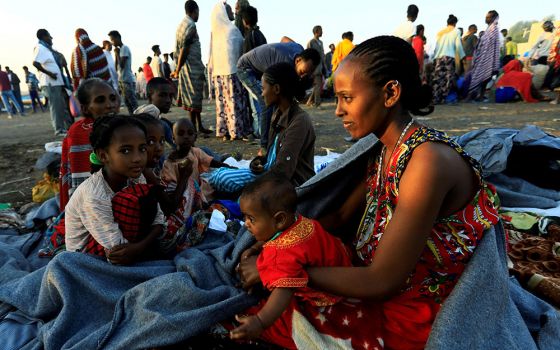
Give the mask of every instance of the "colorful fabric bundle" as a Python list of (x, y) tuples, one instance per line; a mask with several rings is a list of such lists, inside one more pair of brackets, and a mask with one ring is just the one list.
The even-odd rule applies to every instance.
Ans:
[(76, 40), (78, 44), (73, 53), (72, 52), (71, 67), (71, 72), (73, 79), (74, 90), (76, 90), (82, 80), (94, 77), (100, 78), (106, 81), (110, 81), (111, 78), (107, 60), (105, 55), (102, 49), (91, 41), (87, 33), (84, 29), (78, 28), (75, 33)]
[(525, 102), (538, 102), (538, 100), (533, 97), (531, 93), (532, 75), (531, 73), (523, 72), (522, 69), (522, 63), (518, 60), (513, 60), (506, 64), (503, 68), (504, 73), (501, 78), (497, 81), (496, 86), (499, 87), (513, 87), (522, 97)]
[[(112, 200), (112, 204), (114, 220), (119, 226), (124, 238), (132, 243), (140, 241), (149, 231), (157, 211), (157, 202), (154, 196), (152, 196), (150, 190), (153, 186), (145, 184), (136, 184), (127, 187), (115, 194)], [(104, 247), (99, 244), (91, 235), (83, 251), (83, 252), (104, 257), (106, 256)]]
[(473, 67), (471, 71), (471, 79), (469, 89), (469, 96), (482, 84), (489, 80), (492, 76), (500, 67), (500, 46), (499, 35), (501, 35), (498, 26), (498, 16), (488, 27), (484, 34), (479, 40), (478, 45), (474, 53), (473, 60)]

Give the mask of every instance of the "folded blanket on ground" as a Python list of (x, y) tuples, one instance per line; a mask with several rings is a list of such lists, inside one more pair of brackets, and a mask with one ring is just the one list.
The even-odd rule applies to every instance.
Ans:
[(105, 261), (86, 254), (65, 252), (52, 259), (46, 267), (31, 272), (23, 253), (9, 244), (0, 246), (0, 311), (15, 308), (32, 318), (41, 319), (45, 324), (38, 329), (38, 336), (25, 348), (66, 349), (87, 349), (106, 348), (117, 349), (148, 348), (176, 344), (208, 329), (217, 322), (228, 318), (254, 304), (256, 300), (234, 286), (236, 282), (233, 271), (241, 253), (255, 241), (247, 231), (234, 239), (227, 234), (210, 231), (201, 246), (185, 250), (172, 261), (154, 261), (141, 263), (127, 267), (110, 265)]
[(560, 171), (558, 164), (560, 160), (560, 138), (547, 134), (537, 126), (531, 125), (520, 130), (505, 128), (491, 128), (472, 131), (456, 138), (457, 143), (463, 147), (467, 152), (481, 163), (484, 175), (488, 181), (496, 186), (502, 206), (510, 208), (516, 207), (545, 209), (557, 207), (560, 200), (559, 182), (557, 181)]

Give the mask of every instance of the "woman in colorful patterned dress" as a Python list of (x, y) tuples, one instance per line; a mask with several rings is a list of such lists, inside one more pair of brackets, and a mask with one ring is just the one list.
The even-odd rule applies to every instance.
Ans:
[[(310, 286), (319, 290), (344, 297), (362, 299), (371, 312), (381, 311), (381, 329), (371, 329), (372, 333), (380, 331), (386, 349), (420, 349), (424, 348), (437, 313), (457, 282), (486, 230), (499, 221), (493, 200), (496, 191), (482, 180), (479, 164), (443, 133), (419, 124), (411, 115), (426, 115), (434, 109), (429, 106), (432, 97), (430, 87), (422, 84), (418, 74), (419, 67), (412, 47), (401, 38), (382, 36), (370, 39), (357, 46), (341, 64), (335, 75), (335, 89), (338, 100), (336, 115), (342, 119), (343, 125), (353, 138), (361, 138), (373, 132), (380, 140), (380, 148), (371, 154), (368, 167), (363, 179), (335, 211), (318, 219), (328, 232), (340, 232), (341, 228), (354, 226), (351, 220), (359, 213), (363, 213), (357, 234), (346, 232), (346, 239), (354, 234), (355, 267), (321, 268), (308, 268)], [(246, 287), (259, 280), (254, 267), (255, 257), (244, 255), (239, 271)], [(362, 327), (376, 328), (362, 323)]]

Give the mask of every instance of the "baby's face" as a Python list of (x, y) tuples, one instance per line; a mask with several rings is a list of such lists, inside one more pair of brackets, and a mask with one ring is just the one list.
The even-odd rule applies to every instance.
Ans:
[(242, 196), (240, 200), (240, 207), (244, 216), (245, 224), (250, 232), (255, 238), (258, 241), (264, 242), (269, 240), (277, 231), (274, 219), (272, 216), (263, 210), (259, 203), (258, 199), (255, 199), (250, 196)]

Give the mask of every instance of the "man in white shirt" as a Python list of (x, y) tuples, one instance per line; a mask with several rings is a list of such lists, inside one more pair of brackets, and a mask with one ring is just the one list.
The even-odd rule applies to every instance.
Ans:
[(415, 34), (416, 29), (413, 23), (414, 23), (417, 18), (419, 11), (418, 7), (414, 4), (408, 5), (407, 14), (407, 20), (399, 25), (395, 31), (393, 35), (399, 37), (410, 43), (412, 42), (412, 38)]
[(160, 57), (161, 53), (159, 46), (160, 45), (155, 45), (151, 47), (154, 54), (152, 61), (150, 65), (152, 69), (153, 75), (155, 77), (164, 77), (164, 72), (163, 65), (162, 61)]
[(39, 71), (39, 85), (44, 94), (48, 97), (52, 123), (56, 136), (65, 136), (68, 128), (73, 123), (68, 109), (67, 94), (65, 88), (60, 65), (55, 59), (54, 53), (52, 47), (52, 37), (46, 29), (39, 29), (36, 34), (39, 41), (38, 45), (35, 47), (34, 52), (33, 66)]
[(103, 48), (105, 56), (107, 60), (110, 73), (111, 77), (111, 83), (116, 92), (120, 91), (119, 90), (118, 85), (118, 77), (117, 72), (115, 67), (115, 63), (113, 57), (111, 53), (112, 51), (112, 45), (110, 41), (104, 40), (103, 43)]

